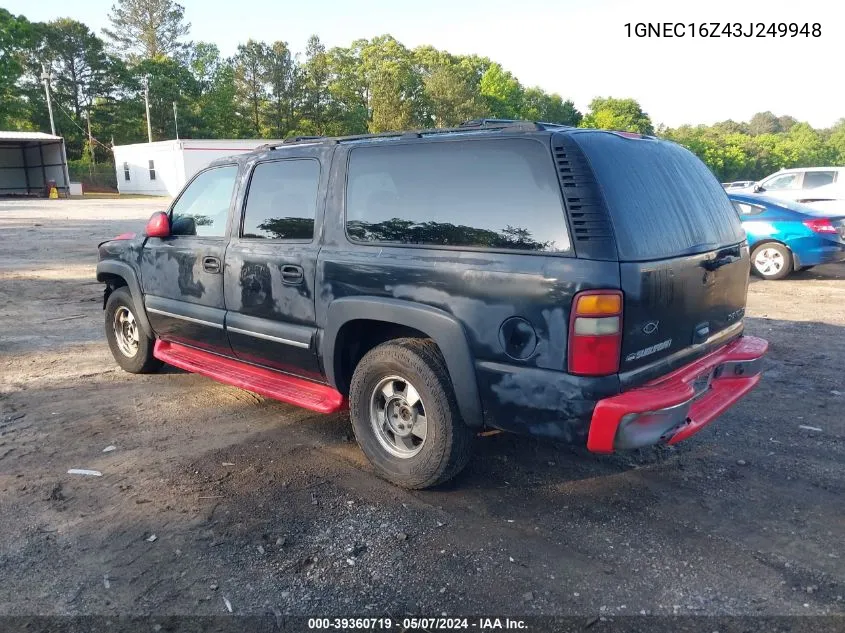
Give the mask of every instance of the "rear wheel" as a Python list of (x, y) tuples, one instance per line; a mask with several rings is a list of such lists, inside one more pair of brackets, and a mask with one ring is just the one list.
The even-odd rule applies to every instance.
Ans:
[(463, 469), (471, 454), (472, 432), (461, 419), (445, 362), (435, 344), (429, 339), (395, 339), (375, 347), (364, 356), (355, 369), (350, 388), (350, 416), (357, 441), (379, 475), (391, 482), (406, 488), (423, 489), (447, 481)]
[(777, 243), (766, 243), (756, 248), (753, 252), (751, 257), (751, 261), (754, 272), (765, 279), (770, 279), (775, 280), (784, 278), (792, 272), (793, 268), (793, 261), (790, 251), (784, 246)]
[(156, 371), (164, 364), (153, 356), (154, 339), (148, 337), (140, 326), (136, 317), (136, 309), (130, 292), (125, 286), (115, 290), (110, 294), (106, 304), (105, 315), (105, 332), (113, 356), (119, 365), (126, 371), (132, 373), (150, 373)]

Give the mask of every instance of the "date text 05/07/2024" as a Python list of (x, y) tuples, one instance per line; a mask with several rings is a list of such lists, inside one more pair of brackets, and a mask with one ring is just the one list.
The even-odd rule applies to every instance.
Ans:
[(331, 617), (333, 618), (308, 618), (308, 630), (338, 630), (345, 631), (368, 630), (380, 630), (389, 631), (394, 629), (403, 631), (422, 630), (426, 631), (441, 630), (472, 630), (484, 632), (504, 630), (527, 631), (529, 627), (525, 620), (511, 618), (487, 617), (470, 618), (462, 617), (406, 617), (401, 619), (384, 617), (346, 618)]
[(770, 38), (821, 37), (822, 31), (820, 23), (806, 23), (718, 22), (646, 22), (623, 24), (628, 38), (682, 38), (686, 37), (713, 38)]

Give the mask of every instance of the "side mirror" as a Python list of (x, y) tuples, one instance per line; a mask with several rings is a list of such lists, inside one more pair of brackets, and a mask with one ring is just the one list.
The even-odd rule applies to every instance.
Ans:
[(168, 213), (163, 212), (156, 212), (151, 217), (146, 226), (146, 235), (149, 237), (165, 238), (171, 235)]
[(180, 216), (176, 215), (173, 219), (171, 227), (171, 235), (185, 235), (189, 236), (196, 235), (196, 224), (195, 219), (191, 216)]
[(754, 193), (758, 193), (765, 192), (765, 188), (763, 186), (759, 184), (755, 184), (753, 187), (753, 191)]

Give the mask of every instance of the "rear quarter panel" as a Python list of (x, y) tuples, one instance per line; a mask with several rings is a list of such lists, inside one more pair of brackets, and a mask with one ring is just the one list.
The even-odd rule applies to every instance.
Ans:
[[(470, 352), (475, 362), (485, 421), (519, 400), (549, 398), (528, 370), (551, 370), (561, 382), (555, 397), (556, 407), (567, 398), (582, 399), (587, 385), (583, 379), (566, 374), (568, 324), (572, 298), (576, 292), (587, 289), (619, 288), (619, 264), (614, 262), (580, 260), (570, 256), (525, 254), (509, 252), (455, 250), (440, 248), (363, 244), (350, 241), (345, 232), (346, 167), (348, 148), (341, 146), (335, 156), (324, 224), (324, 243), (317, 263), (316, 308), (318, 323), (324, 326), (331, 302), (344, 297), (379, 297), (403, 300), (435, 307), (455, 317), (463, 327)], [(530, 323), (536, 335), (536, 346), (526, 358), (517, 360), (506, 353), (500, 333), (502, 324), (511, 317), (520, 317)], [(501, 383), (507, 379), (518, 381), (505, 389)], [(614, 380), (608, 390), (618, 389), (618, 382)], [(518, 382), (519, 376), (526, 377), (523, 383)]]

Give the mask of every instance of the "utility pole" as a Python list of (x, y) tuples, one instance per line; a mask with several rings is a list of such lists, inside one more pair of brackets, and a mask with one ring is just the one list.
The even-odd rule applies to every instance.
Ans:
[(91, 115), (89, 109), (86, 114), (87, 121), (88, 135), (89, 150), (90, 150), (92, 165), (96, 164), (95, 152), (93, 142), (93, 138), (91, 130), (91, 120), (90, 122)]
[(51, 100), (50, 83), (53, 77), (42, 62), (42, 71), (41, 78), (44, 84), (45, 92), (49, 115), (49, 119), (51, 128), (51, 132), (55, 137), (56, 133)]
[(177, 105), (175, 101), (173, 103), (173, 109), (175, 128), (176, 136), (176, 140), (179, 140), (178, 127), (178, 122)]
[(144, 87), (144, 91), (146, 111), (146, 118), (148, 134), (148, 142), (153, 143), (152, 136), (150, 116), (149, 95), (149, 75), (145, 75), (143, 79)]

